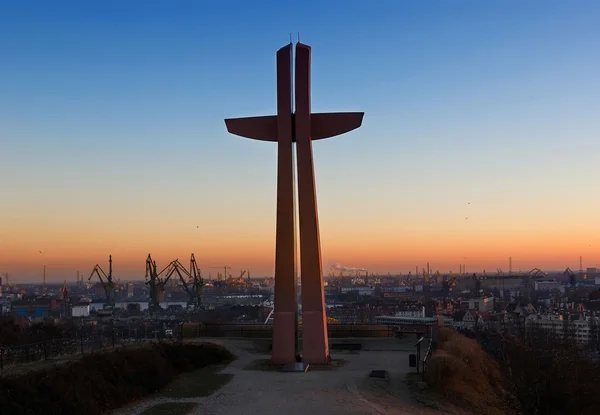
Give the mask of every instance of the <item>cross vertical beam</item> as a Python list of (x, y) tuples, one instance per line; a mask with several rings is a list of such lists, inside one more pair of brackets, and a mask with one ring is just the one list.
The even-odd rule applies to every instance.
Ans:
[(283, 364), (293, 362), (297, 353), (297, 301), (295, 275), (296, 271), (295, 260), (296, 250), (295, 239), (294, 206), (293, 144), (292, 133), (292, 63), (292, 44), (280, 49), (277, 53), (277, 135), (278, 139), (277, 164), (277, 202), (274, 302), (274, 319), (272, 353), (272, 359), (275, 364)]
[(310, 82), (311, 50), (309, 46), (297, 42), (296, 46), (295, 85), (295, 134), (297, 155), (298, 185), (299, 224), (300, 238), (300, 263), (302, 290), (303, 352), (303, 362), (314, 364), (323, 364), (329, 362), (329, 349), (324, 297), (324, 284), (322, 270), (322, 266), (315, 180), (311, 138), (311, 113)]

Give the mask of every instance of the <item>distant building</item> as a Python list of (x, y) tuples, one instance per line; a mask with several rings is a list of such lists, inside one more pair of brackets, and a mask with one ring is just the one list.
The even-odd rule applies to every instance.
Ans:
[(408, 317), (421, 318), (425, 317), (425, 307), (423, 306), (420, 307), (416, 306), (414, 307), (404, 307), (396, 312), (395, 315), (397, 317)]
[(342, 293), (357, 292), (359, 296), (368, 296), (373, 295), (374, 291), (374, 287), (362, 286), (358, 287), (342, 287), (341, 290)]
[(27, 299), (17, 300), (11, 303), (11, 311), (14, 316), (19, 317), (28, 317), (33, 319), (49, 317), (51, 314), (60, 310), (60, 305), (61, 301), (53, 298), (29, 298)]
[(80, 317), (88, 317), (90, 314), (90, 303), (88, 302), (77, 302), (79, 303), (75, 303), (72, 307), (71, 315), (75, 318)]
[(469, 299), (469, 310), (472, 310), (480, 312), (489, 311), (493, 311), (494, 307), (494, 297), (481, 297), (479, 298)]
[(587, 268), (586, 273), (587, 278), (591, 280), (591, 279), (595, 279), (594, 280), (595, 285), (600, 285), (600, 273), (599, 273), (597, 268), (593, 267), (594, 268)]
[(560, 338), (564, 336), (565, 332), (570, 332), (578, 344), (589, 344), (593, 339), (598, 340), (599, 336), (600, 318), (590, 316), (580, 315), (573, 319), (566, 318), (561, 315), (551, 314), (553, 315), (539, 315), (535, 314), (527, 317), (526, 322), (526, 326), (528, 330), (537, 329)]
[(561, 283), (561, 282), (553, 280), (540, 280), (534, 282), (534, 287), (535, 291), (548, 291), (559, 290), (564, 292), (564, 288)]
[(134, 295), (135, 286), (134, 285), (132, 282), (129, 282), (127, 285), (127, 298), (132, 298)]
[(380, 288), (382, 293), (390, 292), (399, 293), (404, 293), (412, 291), (411, 287), (405, 286), (381, 286)]

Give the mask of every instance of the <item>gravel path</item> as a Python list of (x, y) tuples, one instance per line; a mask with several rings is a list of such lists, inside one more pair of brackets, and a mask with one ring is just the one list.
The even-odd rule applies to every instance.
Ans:
[[(233, 380), (209, 397), (177, 399), (169, 398), (158, 398), (150, 399), (113, 413), (113, 415), (139, 415), (142, 411), (159, 403), (170, 402), (195, 402), (199, 405), (189, 414), (249, 415), (253, 414), (268, 415), (316, 415), (320, 414), (341, 415), (363, 414), (368, 415), (422, 415), (437, 414), (440, 412), (423, 408), (417, 403), (413, 403), (410, 393), (403, 381), (407, 372), (408, 352), (390, 351), (365, 351), (355, 354), (341, 353), (332, 357), (348, 360), (346, 364), (334, 370), (317, 370), (304, 373), (286, 373), (275, 371), (244, 370), (248, 365), (259, 359), (268, 359), (268, 355), (256, 354), (243, 345), (243, 341), (227, 340), (221, 342), (217, 340), (215, 343), (222, 343), (239, 358), (220, 372), (233, 374)], [(370, 384), (368, 373), (375, 369), (384, 369), (390, 372), (390, 385), (395, 385), (394, 391), (382, 391)]]

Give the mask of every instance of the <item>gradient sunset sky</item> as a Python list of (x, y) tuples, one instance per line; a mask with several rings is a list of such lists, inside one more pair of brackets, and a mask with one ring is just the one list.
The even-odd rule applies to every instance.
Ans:
[(0, 7), (0, 272), (10, 272), (12, 281), (39, 281), (44, 263), (49, 281), (74, 280), (77, 269), (87, 276), (96, 262), (104, 266), (112, 253), (116, 277), (143, 278), (145, 259), (149, 252), (161, 267), (177, 257), (185, 261), (193, 251), (205, 275), (226, 263), (235, 275), (248, 268), (253, 276), (272, 275), (274, 260), (276, 146), (227, 134), (223, 118), (275, 114), (275, 51), (293, 38), (313, 46), (312, 111), (365, 111), (364, 126), (350, 134), (314, 143), (323, 263), (362, 267), (374, 272), (407, 272), (430, 262), (433, 270), (455, 271), (465, 262), (468, 271), (508, 269), (508, 257), (512, 255), (514, 270), (579, 268), (580, 254), (586, 267), (600, 263), (600, 2), (591, 0), (381, 1), (6, 1)]

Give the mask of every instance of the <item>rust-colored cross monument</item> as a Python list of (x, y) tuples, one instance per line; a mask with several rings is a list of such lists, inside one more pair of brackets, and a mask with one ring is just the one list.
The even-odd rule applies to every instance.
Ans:
[(272, 362), (279, 364), (294, 363), (298, 354), (297, 337), (298, 326), (297, 321), (298, 307), (296, 289), (296, 240), (295, 235), (293, 145), (296, 142), (300, 247), (300, 266), (302, 301), (302, 323), (303, 327), (302, 352), (304, 363), (315, 364), (329, 363), (329, 353), (318, 218), (312, 149), (312, 140), (327, 138), (342, 134), (360, 127), (364, 113), (311, 113), (310, 83), (311, 65), (311, 47), (297, 42), (295, 49), (295, 113), (292, 108), (292, 43), (277, 51), (277, 115), (245, 118), (225, 119), (227, 130), (232, 134), (257, 140), (277, 142), (278, 146), (277, 175), (277, 206), (274, 305), (274, 320), (272, 350)]

